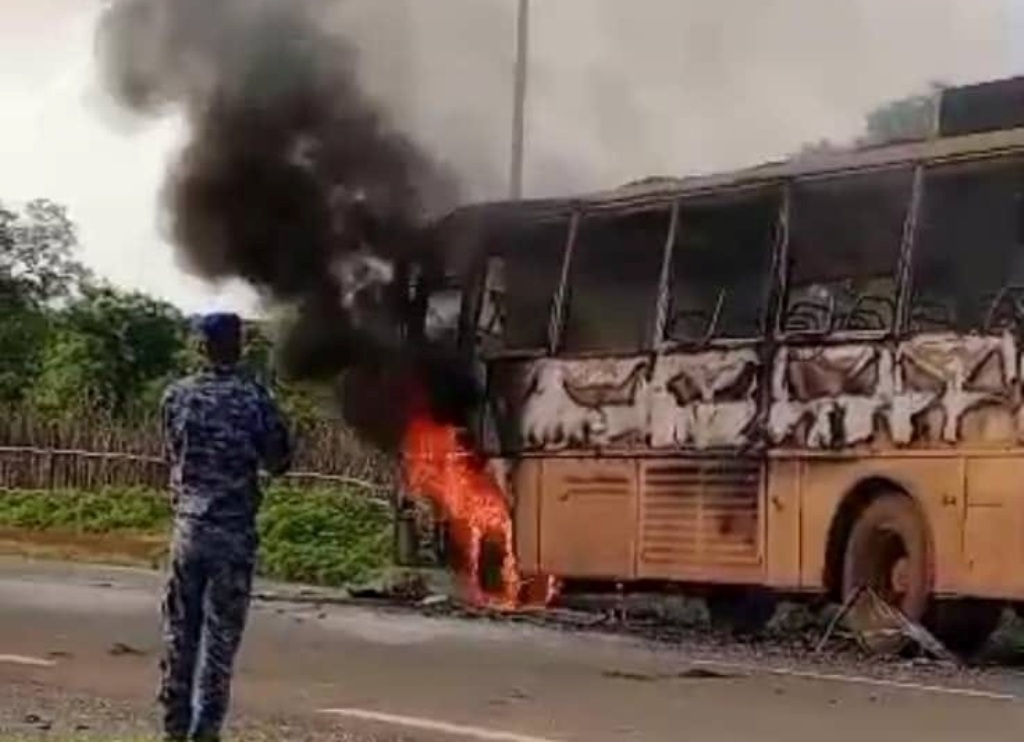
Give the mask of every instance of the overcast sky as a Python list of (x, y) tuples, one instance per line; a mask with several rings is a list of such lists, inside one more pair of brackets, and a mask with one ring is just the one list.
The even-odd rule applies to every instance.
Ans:
[[(527, 195), (546, 195), (613, 186), (646, 175), (676, 175), (742, 166), (790, 153), (806, 142), (857, 136), (865, 112), (880, 102), (922, 90), (931, 79), (954, 83), (1024, 73), (1024, 0), (675, 0), (533, 0), (526, 184)], [(156, 196), (163, 169), (182, 135), (176, 121), (132, 122), (111, 118), (92, 82), (92, 34), (100, 0), (4, 0), (0, 23), (0, 200), (18, 201), (42, 195), (65, 203), (80, 226), (85, 259), (96, 271), (120, 285), (147, 290), (189, 309), (244, 301), (242, 292), (229, 291), (221, 298), (174, 268), (173, 250), (158, 237)], [(403, 128), (461, 173), (467, 198), (500, 197), (507, 184), (514, 0), (348, 0), (338, 15), (339, 28), (356, 37), (368, 85)]]

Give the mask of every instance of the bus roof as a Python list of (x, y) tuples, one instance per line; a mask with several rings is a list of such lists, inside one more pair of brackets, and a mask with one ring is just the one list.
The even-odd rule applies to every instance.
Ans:
[(446, 218), (479, 220), (488, 223), (491, 227), (566, 218), (575, 211), (595, 212), (643, 210), (660, 205), (667, 205), (679, 199), (800, 179), (844, 174), (906, 164), (931, 163), (1024, 152), (1024, 127), (954, 137), (936, 138), (842, 150), (815, 152), (734, 171), (678, 178), (649, 178), (611, 190), (572, 197), (479, 203), (462, 207)]

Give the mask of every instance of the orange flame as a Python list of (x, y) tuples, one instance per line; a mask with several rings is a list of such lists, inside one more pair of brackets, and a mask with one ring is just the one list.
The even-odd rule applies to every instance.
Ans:
[[(452, 539), (461, 559), (458, 573), (468, 600), (475, 605), (513, 611), (520, 606), (524, 582), (515, 556), (512, 519), (509, 504), (500, 486), (487, 469), (481, 458), (462, 444), (454, 426), (438, 422), (431, 414), (421, 395), (417, 395), (405, 433), (403, 459), (405, 482), (411, 495), (429, 500), (448, 522)], [(493, 542), (503, 547), (502, 586), (497, 595), (486, 592), (480, 583), (481, 549), (484, 542)], [(554, 596), (556, 582), (548, 577), (543, 600), (546, 605)]]

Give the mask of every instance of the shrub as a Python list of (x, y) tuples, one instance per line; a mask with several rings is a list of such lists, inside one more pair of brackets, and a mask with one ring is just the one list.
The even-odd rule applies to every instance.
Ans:
[[(358, 493), (337, 490), (273, 487), (268, 490), (258, 521), (261, 540), (259, 560), (261, 575), (275, 579), (333, 586), (364, 580), (390, 565), (392, 546), (391, 516), (388, 509)], [(169, 529), (171, 514), (166, 493), (139, 489), (104, 489), (95, 493), (76, 490), (46, 491), (0, 490), (0, 527), (18, 530), (100, 534), (131, 533), (163, 533)]]
[(6, 490), (0, 493), (0, 527), (34, 530), (67, 530), (86, 533), (106, 533), (122, 531), (152, 532), (165, 528), (170, 519), (170, 508), (166, 496), (146, 490), (125, 488), (88, 492), (79, 490), (39, 491)]
[(359, 494), (339, 494), (335, 491), (276, 488), (269, 491), (259, 518), (261, 541), (260, 561), (262, 574), (270, 578), (327, 585), (339, 585), (364, 579), (390, 564), (392, 545), (390, 513), (378, 504)]

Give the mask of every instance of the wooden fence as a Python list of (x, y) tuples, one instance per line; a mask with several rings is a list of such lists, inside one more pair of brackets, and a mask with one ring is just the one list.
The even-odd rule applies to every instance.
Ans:
[[(161, 441), (151, 426), (127, 427), (99, 419), (41, 423), (29, 417), (15, 413), (0, 416), (0, 489), (77, 489), (92, 490), (107, 487), (133, 487), (164, 488), (168, 480), (168, 471), (161, 455)], [(350, 432), (339, 426), (320, 424), (301, 431), (296, 435), (296, 457), (289, 481), (298, 484), (357, 488), (374, 497), (387, 497), (393, 483), (394, 465), (385, 457), (364, 447)]]

